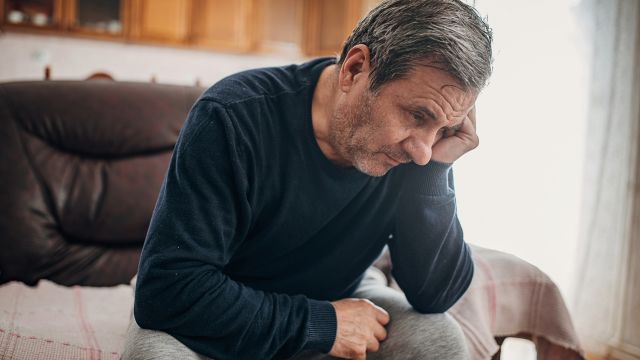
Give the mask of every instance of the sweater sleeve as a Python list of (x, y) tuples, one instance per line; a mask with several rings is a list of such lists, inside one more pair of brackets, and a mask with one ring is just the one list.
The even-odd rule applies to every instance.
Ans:
[(160, 330), (168, 333), (198, 353), (220, 360), (229, 359), (257, 359), (286, 358), (305, 348), (328, 352), (333, 344), (336, 331), (335, 311), (330, 302), (313, 300), (301, 295), (294, 296), (264, 292), (251, 288), (233, 280), (224, 273), (224, 267), (245, 238), (250, 227), (251, 213), (247, 197), (248, 181), (240, 161), (240, 146), (236, 142), (229, 115), (223, 106), (212, 101), (200, 100), (192, 109), (178, 140), (151, 221), (141, 256), (134, 307), (135, 320), (142, 328)]
[(438, 313), (445, 312), (464, 294), (473, 277), (473, 264), (469, 247), (464, 241), (462, 229), (458, 220), (451, 165), (432, 161), (425, 166), (408, 165), (400, 193), (394, 236), (389, 243), (393, 266), (393, 274), (408, 300), (417, 311), (424, 313)]

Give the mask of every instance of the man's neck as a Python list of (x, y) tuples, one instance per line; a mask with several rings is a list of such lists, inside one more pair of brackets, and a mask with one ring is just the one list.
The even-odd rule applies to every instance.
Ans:
[(323, 70), (320, 76), (315, 89), (312, 101), (312, 124), (315, 138), (323, 154), (331, 161), (338, 164), (342, 160), (330, 143), (330, 126), (336, 102), (337, 90), (337, 65), (330, 65)]

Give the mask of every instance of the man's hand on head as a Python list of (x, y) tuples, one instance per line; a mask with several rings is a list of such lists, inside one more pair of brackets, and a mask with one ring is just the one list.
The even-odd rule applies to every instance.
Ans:
[(332, 302), (336, 312), (337, 322), (337, 330), (335, 342), (329, 354), (336, 357), (347, 359), (354, 359), (361, 360), (366, 359), (366, 352), (377, 352), (381, 342), (388, 336), (384, 326), (390, 321), (389, 315), (385, 310), (366, 299), (344, 299), (338, 301)]
[(479, 139), (476, 130), (476, 115), (474, 106), (465, 118), (460, 127), (456, 130), (449, 130), (442, 133), (432, 148), (432, 153), (431, 160), (446, 163), (452, 163), (466, 153), (476, 148), (479, 144)]

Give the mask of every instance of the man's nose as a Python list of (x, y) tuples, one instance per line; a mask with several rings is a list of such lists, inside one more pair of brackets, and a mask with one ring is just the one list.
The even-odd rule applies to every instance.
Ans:
[(414, 134), (403, 141), (402, 145), (404, 150), (411, 158), (413, 162), (419, 165), (426, 165), (430, 161), (432, 154), (432, 147), (435, 143), (436, 133), (423, 133), (419, 134)]

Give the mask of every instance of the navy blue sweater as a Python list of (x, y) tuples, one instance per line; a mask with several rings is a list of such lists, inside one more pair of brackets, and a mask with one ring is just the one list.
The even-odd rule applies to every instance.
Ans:
[(218, 360), (287, 358), (304, 349), (330, 350), (336, 337), (336, 312), (329, 301), (347, 297), (355, 290), (365, 271), (388, 243), (392, 255), (394, 275), (415, 310), (427, 313), (444, 312), (465, 292), (472, 278), (473, 264), (457, 218), (450, 165), (432, 162), (425, 166), (409, 164), (396, 167), (383, 177), (370, 177), (354, 169), (335, 166), (323, 155), (314, 137), (311, 118), (312, 96), (321, 71), (334, 60), (320, 59), (300, 65), (247, 71), (224, 79), (206, 91), (193, 107), (179, 137), (151, 221), (140, 262), (134, 309), (135, 319), (141, 327), (165, 331), (195, 351)]

